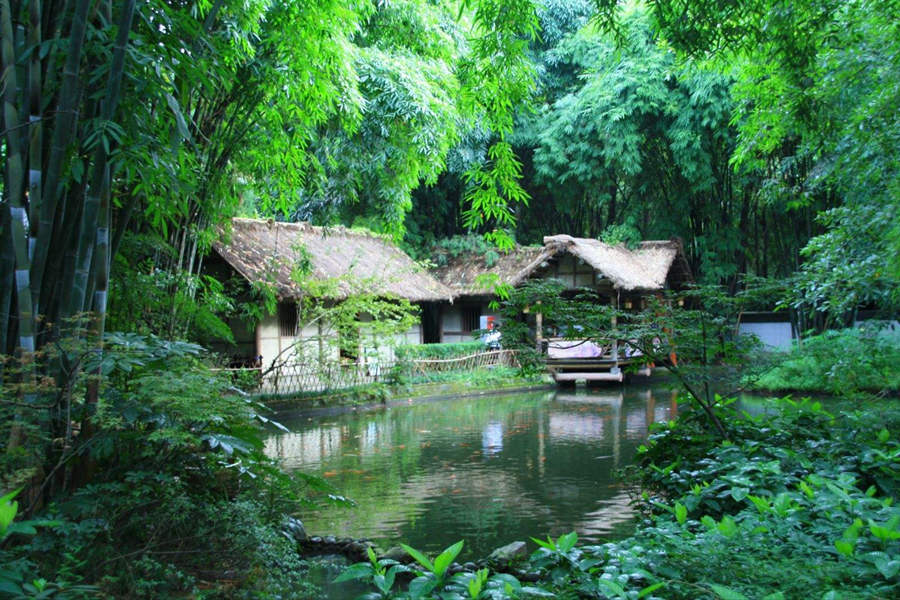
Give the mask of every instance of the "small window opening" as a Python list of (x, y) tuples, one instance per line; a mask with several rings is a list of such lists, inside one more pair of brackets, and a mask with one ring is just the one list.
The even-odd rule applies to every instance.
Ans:
[(479, 329), (480, 323), (481, 310), (479, 306), (472, 307), (462, 307), (462, 330), (465, 334)]
[(281, 337), (296, 337), (298, 324), (297, 307), (295, 303), (280, 303), (278, 306), (278, 311), (279, 333)]

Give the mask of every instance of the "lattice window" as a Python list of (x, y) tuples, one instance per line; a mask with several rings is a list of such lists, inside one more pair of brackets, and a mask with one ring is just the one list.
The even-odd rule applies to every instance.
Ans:
[(471, 306), (469, 307), (462, 307), (461, 323), (462, 327), (461, 328), (462, 332), (467, 333), (480, 329), (480, 322), (481, 310), (479, 306)]
[(297, 306), (293, 303), (279, 303), (278, 309), (279, 334), (283, 337), (296, 337), (298, 325)]

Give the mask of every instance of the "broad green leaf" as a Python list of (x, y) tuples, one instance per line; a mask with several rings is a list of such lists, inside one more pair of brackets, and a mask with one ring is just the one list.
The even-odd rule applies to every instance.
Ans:
[(640, 590), (637, 597), (639, 599), (644, 598), (658, 589), (666, 585), (666, 582), (659, 582), (652, 584), (645, 587)]
[(557, 548), (555, 543), (548, 537), (548, 541), (544, 541), (537, 538), (531, 537), (530, 539), (534, 542), (539, 546), (548, 550), (556, 551)]
[(576, 545), (578, 537), (576, 531), (571, 532), (560, 536), (556, 542), (557, 546), (561, 552), (567, 552), (573, 548)]
[(446, 570), (460, 552), (463, 547), (464, 542), (461, 540), (448, 548), (435, 558), (433, 566), (434, 568), (434, 572), (438, 577), (442, 577)]
[(900, 558), (891, 559), (887, 555), (875, 557), (874, 565), (886, 580), (892, 580), (900, 571)]
[(838, 552), (845, 556), (849, 557), (853, 556), (854, 552), (854, 542), (843, 539), (839, 539), (834, 542), (834, 545)]
[(437, 582), (433, 577), (423, 576), (419, 576), (411, 581), (408, 587), (410, 597), (415, 599), (428, 597), (429, 594), (433, 591), (437, 584)]
[(730, 494), (734, 500), (740, 502), (749, 495), (749, 489), (742, 487), (734, 487), (730, 489)]
[(602, 588), (601, 591), (606, 590), (606, 592), (610, 592), (616, 596), (620, 598), (626, 597), (626, 593), (624, 588), (620, 585), (612, 580), (601, 578), (597, 580), (598, 587)]
[(686, 522), (688, 512), (686, 507), (679, 502), (675, 503), (674, 511), (677, 522), (682, 525)]
[(541, 597), (550, 598), (554, 598), (558, 596), (556, 594), (534, 586), (522, 586), (518, 591), (523, 594), (527, 596)]
[(407, 545), (401, 543), (400, 546), (411, 556), (420, 564), (424, 567), (429, 571), (434, 572), (434, 565), (424, 554), (417, 550)]
[(709, 584), (711, 589), (715, 592), (717, 596), (723, 600), (749, 600), (747, 597), (739, 592), (723, 586), (715, 584)]
[(738, 532), (738, 528), (733, 518), (728, 515), (725, 515), (722, 520), (718, 523), (717, 528), (720, 533), (726, 537), (730, 537), (734, 536)]

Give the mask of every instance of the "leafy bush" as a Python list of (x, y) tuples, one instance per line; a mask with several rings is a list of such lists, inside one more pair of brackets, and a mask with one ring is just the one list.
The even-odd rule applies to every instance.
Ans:
[(900, 332), (884, 324), (867, 324), (862, 327), (831, 331), (804, 339), (803, 344), (794, 347), (779, 364), (755, 382), (756, 388), (773, 391), (789, 390), (810, 393), (823, 393), (846, 396), (856, 395), (863, 392), (882, 393), (900, 391)]
[[(360, 579), (377, 589), (361, 597), (367, 600), (392, 599), (414, 600), (437, 598), (451, 598), (463, 600), (496, 600), (529, 597), (551, 597), (552, 595), (539, 587), (525, 586), (514, 576), (504, 573), (490, 573), (489, 569), (451, 574), (450, 568), (454, 560), (462, 549), (464, 542), (460, 541), (447, 548), (432, 560), (414, 548), (402, 544), (403, 549), (418, 563), (418, 567), (407, 566), (391, 559), (378, 559), (370, 547), (368, 553), (369, 561), (351, 565), (334, 581), (338, 582)], [(403, 586), (402, 581), (409, 581)]]
[(428, 344), (420, 344), (400, 345), (396, 347), (395, 352), (396, 357), (401, 361), (412, 360), (435, 359), (452, 359), (470, 355), (485, 350), (485, 344), (479, 341), (473, 341), (471, 342)]
[(480, 235), (472, 233), (465, 235), (459, 235), (437, 241), (432, 248), (432, 261), (439, 266), (445, 266), (450, 260), (466, 255), (474, 255), (483, 258), (486, 267), (492, 267), (499, 258), (497, 246)]
[(96, 374), (88, 378), (78, 375), (69, 385), (80, 394), (97, 380), (101, 391), (93, 414), (77, 403), (79, 413), (84, 412), (84, 424), (55, 458), (56, 468), (46, 467), (45, 489), (55, 485), (57, 490), (41, 513), (55, 524), (3, 548), (2, 562), (21, 566), (12, 583), (21, 587), (36, 581), (50, 581), (44, 595), (73, 596), (72, 584), (87, 582), (97, 585), (102, 593), (118, 597), (153, 598), (202, 593), (207, 596), (305, 598), (318, 597), (304, 581), (305, 567), (293, 542), (281, 532), (285, 514), (295, 513), (314, 488), (332, 491), (326, 483), (311, 477), (285, 475), (262, 452), (263, 425), (270, 422), (247, 396), (228, 392), (228, 384), (205, 365), (200, 346), (133, 334), (109, 334), (103, 354), (83, 356), (83, 372)]
[(644, 568), (660, 580), (666, 580), (666, 598), (696, 598), (703, 589), (709, 597), (748, 598), (832, 597), (836, 598), (893, 597), (900, 589), (900, 509), (893, 504), (900, 485), (900, 443), (890, 432), (900, 430), (900, 414), (896, 409), (845, 413), (836, 417), (812, 402), (779, 401), (773, 414), (724, 418), (732, 441), (723, 443), (707, 435), (695, 416), (686, 416), (653, 436), (649, 446), (641, 450), (638, 468), (652, 515), (634, 538), (605, 547), (607, 557), (640, 548), (649, 555)]

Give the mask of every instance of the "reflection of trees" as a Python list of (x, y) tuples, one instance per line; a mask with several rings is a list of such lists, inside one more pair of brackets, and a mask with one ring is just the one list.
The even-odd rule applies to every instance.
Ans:
[[(580, 537), (594, 537), (607, 536), (616, 530), (618, 526), (630, 520), (635, 514), (628, 492), (621, 491), (612, 497), (599, 501), (600, 507), (584, 515), (575, 526), (568, 528), (578, 530)], [(557, 533), (566, 533), (562, 531)]]
[(311, 532), (374, 538), (387, 543), (402, 539), (431, 550), (465, 537), (470, 549), (502, 544), (516, 536), (555, 534), (576, 528), (581, 536), (607, 535), (632, 516), (612, 471), (630, 459), (651, 422), (670, 418), (673, 408), (669, 391), (637, 394), (628, 387), (614, 390), (556, 395), (543, 393), (421, 403), (373, 412), (346, 414), (298, 424), (296, 433), (273, 436), (267, 443), (267, 452), (284, 458), (288, 466), (324, 474), (341, 492), (359, 502), (354, 509), (330, 508), (304, 518)]

